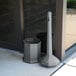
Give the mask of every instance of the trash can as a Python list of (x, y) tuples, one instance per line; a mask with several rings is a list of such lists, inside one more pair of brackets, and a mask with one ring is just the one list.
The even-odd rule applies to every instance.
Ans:
[(42, 57), (46, 55), (47, 51), (47, 32), (40, 32), (39, 34), (38, 32), (36, 36), (39, 40), (40, 38), (41, 44), (41, 55)]
[(23, 58), (24, 62), (31, 63), (33, 63), (38, 62), (38, 61), (40, 57), (41, 43), (41, 41), (39, 39), (35, 38), (28, 38), (24, 40), (24, 60)]

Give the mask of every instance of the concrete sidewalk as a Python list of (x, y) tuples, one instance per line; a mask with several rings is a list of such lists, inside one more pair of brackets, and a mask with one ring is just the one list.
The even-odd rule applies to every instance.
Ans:
[[(24, 63), (22, 59), (23, 58), (23, 54), (16, 52), (12, 50), (4, 49), (0, 48), (0, 76), (66, 76), (67, 75), (72, 76), (76, 76), (75, 73), (76, 75), (76, 53), (73, 54), (67, 59), (59, 65), (55, 67), (50, 68), (46, 68), (39, 65), (41, 64), (37, 63), (33, 64)], [(63, 67), (62, 65), (65, 63), (65, 64)]]
[(24, 63), (22, 59), (23, 58), (23, 54), (16, 52), (12, 50), (4, 49), (0, 49), (0, 76), (50, 76), (51, 72), (52, 73), (58, 68), (62, 65), (62, 63), (56, 67), (48, 68), (40, 66), (40, 64), (38, 63), (32, 64)]

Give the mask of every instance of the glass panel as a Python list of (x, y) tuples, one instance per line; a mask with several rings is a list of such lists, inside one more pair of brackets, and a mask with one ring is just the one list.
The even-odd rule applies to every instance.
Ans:
[(75, 45), (76, 41), (76, 0), (68, 0), (67, 3), (67, 7), (66, 20), (66, 28), (65, 41), (65, 49), (71, 48), (71, 47)]
[(37, 33), (41, 32), (45, 32), (46, 30), (46, 15), (48, 10), (48, 6), (49, 4), (48, 0), (43, 0), (45, 1), (41, 0), (25, 0), (24, 5), (24, 11), (25, 15), (24, 13), (25, 17), (24, 15), (25, 19), (25, 34), (26, 36), (24, 37), (35, 37)]
[(4, 41), (10, 43), (16, 43), (16, 39), (15, 30), (15, 22), (14, 9), (14, 1), (12, 0), (0, 0), (0, 41)]
[[(44, 49), (41, 51), (45, 52), (46, 50), (46, 44), (47, 44), (46, 40), (47, 42), (46, 38), (47, 34), (46, 36), (47, 28), (47, 12), (50, 11), (51, 11), (53, 16), (52, 15), (53, 21), (52, 19), (53, 26), (53, 30), (54, 28), (55, 30), (56, 18), (56, 0), (24, 0), (23, 4), (24, 2), (24, 20), (25, 24), (24, 22), (25, 26), (25, 29), (24, 30), (25, 34), (25, 38), (30, 38), (34, 37), (32, 38), (37, 37), (38, 38), (39, 36), (39, 38), (42, 42), (42, 43), (41, 47), (42, 45), (41, 49)], [(52, 31), (54, 32), (56, 30)]]
[(47, 27), (46, 29), (47, 25), (47, 13), (48, 11), (52, 11), (53, 13), (53, 17), (54, 15), (53, 19), (54, 17), (53, 24), (55, 24), (55, 15), (56, 11), (55, 13), (56, 9), (55, 0), (24, 0), (23, 4), (24, 2), (24, 15), (25, 29), (25, 35), (26, 39), (28, 37), (34, 37), (38, 34), (36, 33), (42, 32), (46, 32)]
[(67, 6), (68, 8), (72, 8), (76, 9), (76, 0), (67, 0)]

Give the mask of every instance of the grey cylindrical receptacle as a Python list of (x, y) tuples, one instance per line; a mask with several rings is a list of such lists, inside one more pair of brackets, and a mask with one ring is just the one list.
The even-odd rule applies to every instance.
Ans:
[(38, 62), (38, 61), (40, 57), (41, 44), (41, 41), (39, 39), (35, 38), (28, 38), (24, 40), (24, 62), (31, 63), (33, 63)]

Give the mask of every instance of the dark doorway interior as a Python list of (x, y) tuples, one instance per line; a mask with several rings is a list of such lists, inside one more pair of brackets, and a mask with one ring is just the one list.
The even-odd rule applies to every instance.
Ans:
[(17, 15), (17, 12), (19, 12), (19, 9), (16, 8), (18, 8), (17, 4), (18, 6), (17, 0), (0, 0), (0, 47), (12, 49), (17, 50), (21, 52), (22, 52), (22, 37), (20, 25), (21, 24), (17, 25), (17, 24), (19, 20), (16, 19), (20, 18), (18, 16), (20, 15)]

